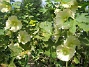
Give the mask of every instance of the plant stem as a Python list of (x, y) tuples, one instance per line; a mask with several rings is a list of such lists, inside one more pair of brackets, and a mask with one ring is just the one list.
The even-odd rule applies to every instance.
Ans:
[(50, 47), (50, 64), (51, 66), (52, 54), (52, 47)]
[(28, 63), (29, 57), (27, 54), (26, 58), (24, 67), (26, 67)]
[(68, 67), (68, 61), (66, 61), (66, 67)]

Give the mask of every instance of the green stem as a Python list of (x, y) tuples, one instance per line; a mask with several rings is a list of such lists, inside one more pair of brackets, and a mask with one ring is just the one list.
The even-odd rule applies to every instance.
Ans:
[(51, 49), (52, 49), (50, 46), (50, 65), (51, 65), (52, 53)]
[(68, 61), (66, 61), (66, 67), (68, 67)]
[(29, 56), (27, 54), (26, 58), (24, 67), (25, 66), (26, 67), (27, 63), (28, 65)]
[(52, 65), (52, 59), (53, 61), (52, 56), (52, 49), (53, 49), (51, 45), (50, 48), (50, 65)]

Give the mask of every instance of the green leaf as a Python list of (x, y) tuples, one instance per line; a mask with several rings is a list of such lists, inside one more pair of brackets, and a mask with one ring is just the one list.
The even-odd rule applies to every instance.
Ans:
[(0, 29), (0, 35), (4, 35), (4, 30), (2, 29)]
[(45, 50), (45, 54), (49, 57), (50, 57), (50, 50), (46, 51)]
[(54, 0), (57, 2), (61, 2), (66, 3), (72, 1), (70, 0)]
[(76, 20), (78, 26), (82, 29), (87, 32), (88, 30), (89, 32), (89, 17), (88, 13), (80, 13), (82, 14), (77, 13), (77, 16), (75, 20)]
[(89, 32), (89, 24), (82, 23), (78, 23), (78, 26), (83, 29), (83, 30), (87, 32), (88, 30)]
[(60, 2), (62, 0), (55, 0), (56, 2)]
[(15, 46), (12, 44), (13, 45), (9, 45), (10, 50), (11, 48), (11, 53), (12, 57), (15, 56), (19, 55), (23, 50), (20, 46)]
[(20, 8), (21, 2), (15, 2), (11, 5), (15, 8)]
[(89, 24), (89, 17), (88, 13), (83, 13), (81, 14), (77, 13), (76, 21), (78, 22), (82, 22), (87, 23)]
[(44, 22), (41, 22), (39, 26), (40, 28), (44, 30), (50, 34), (52, 33), (52, 22), (46, 22), (48, 21)]
[(78, 59), (75, 57), (74, 56), (74, 60), (73, 60), (76, 64), (80, 63)]
[(71, 21), (70, 27), (69, 31), (73, 34), (75, 34), (76, 30), (76, 22), (75, 21)]
[(16, 67), (14, 63), (12, 62), (11, 62), (8, 67)]
[(30, 67), (30, 65), (26, 65), (26, 67)]
[(81, 36), (80, 40), (83, 45), (89, 46), (89, 37), (84, 37), (86, 36), (82, 37)]
[(72, 1), (70, 0), (62, 0), (62, 2), (66, 3)]
[(38, 35), (35, 36), (35, 38), (40, 39), (44, 41), (48, 41), (50, 37), (50, 34), (45, 32), (41, 34), (44, 34), (42, 36)]
[(55, 42), (55, 44), (58, 40), (60, 36), (60, 29), (58, 29), (58, 28), (55, 24), (54, 28), (53, 37), (54, 35), (53, 40)]
[(32, 20), (28, 23), (32, 26), (35, 26), (37, 21), (33, 20)]
[(48, 41), (50, 37), (52, 34), (52, 22), (49, 22), (45, 21), (47, 22), (42, 22), (39, 24), (41, 35), (42, 36), (39, 35), (42, 40), (44, 41)]
[(53, 49), (51, 54), (49, 49), (48, 51), (45, 51), (44, 55), (45, 54), (49, 57), (50, 57), (50, 53), (52, 58), (56, 58), (56, 52), (53, 51)]

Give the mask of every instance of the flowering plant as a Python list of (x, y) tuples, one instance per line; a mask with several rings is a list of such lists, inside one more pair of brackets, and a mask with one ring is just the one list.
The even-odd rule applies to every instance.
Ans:
[[(21, 2), (15, 2), (12, 4), (11, 5), (10, 0), (0, 0), (0, 55), (1, 53), (0, 60), (0, 67), (43, 67), (62, 67), (66, 66), (67, 67), (79, 67), (82, 65), (83, 67), (87, 67), (89, 63), (88, 61), (89, 57), (89, 52), (88, 54), (89, 46), (89, 5), (89, 1), (81, 0), (54, 0), (56, 1), (47, 0), (45, 5), (40, 4), (43, 2), (40, 0), (23, 0), (21, 4)], [(69, 64), (67, 64), (65, 66), (65, 62)]]

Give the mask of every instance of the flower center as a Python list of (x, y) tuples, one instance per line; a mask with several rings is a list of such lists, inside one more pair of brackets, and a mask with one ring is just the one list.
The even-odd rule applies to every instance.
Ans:
[(17, 26), (17, 22), (16, 21), (12, 21), (12, 25), (15, 26)]
[(70, 52), (68, 48), (63, 48), (62, 51), (64, 55), (68, 55)]

